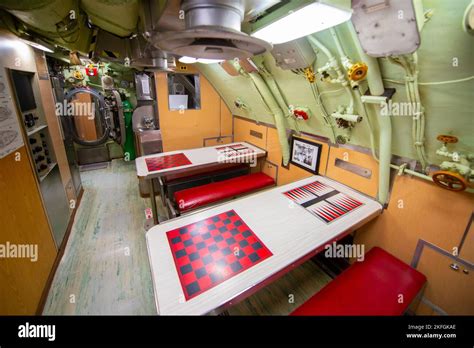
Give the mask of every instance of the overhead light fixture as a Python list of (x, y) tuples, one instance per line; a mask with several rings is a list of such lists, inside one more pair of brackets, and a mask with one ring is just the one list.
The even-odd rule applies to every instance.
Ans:
[(193, 57), (191, 57), (183, 56), (179, 58), (178, 61), (184, 64), (193, 64), (197, 62), (197, 59)]
[(52, 53), (54, 52), (54, 49), (50, 48), (50, 46), (42, 41), (38, 39), (28, 38), (19, 38), (21, 41), (37, 49), (41, 50), (45, 52)]
[(197, 61), (197, 63), (208, 64), (213, 64), (222, 62), (225, 60), (217, 59), (212, 59), (198, 58)]
[(345, 10), (321, 3), (317, 2), (313, 2), (305, 6), (294, 11), (290, 11), (286, 16), (280, 18), (266, 26), (256, 31), (250, 35), (273, 44), (279, 44), (294, 40), (311, 34), (317, 32), (330, 28), (347, 21), (351, 18), (352, 12), (349, 10)]
[(187, 64), (201, 63), (204, 64), (211, 64), (218, 63), (223, 61), (225, 60), (215, 59), (195, 58), (194, 57), (182, 56), (182, 57), (178, 59), (180, 63)]
[(179, 9), (184, 18), (184, 29), (158, 32), (152, 34), (149, 39), (154, 45), (169, 53), (181, 56), (199, 57), (209, 59), (224, 59), (228, 60), (236, 58), (243, 59), (264, 53), (273, 49), (268, 42), (252, 37), (241, 31), (241, 24), (245, 16), (245, 0), (183, 0), (181, 1), (169, 1), (169, 3), (180, 3)]

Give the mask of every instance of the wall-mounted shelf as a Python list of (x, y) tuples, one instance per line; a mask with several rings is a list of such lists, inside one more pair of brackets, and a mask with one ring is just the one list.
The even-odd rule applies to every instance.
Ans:
[(42, 182), (55, 167), (57, 164), (58, 163), (54, 162), (50, 164), (49, 163), (48, 168), (44, 173), (39, 175), (39, 181)]
[(27, 135), (30, 136), (48, 127), (46, 126), (48, 125), (39, 125), (41, 126), (37, 126), (32, 129), (28, 131), (27, 130)]

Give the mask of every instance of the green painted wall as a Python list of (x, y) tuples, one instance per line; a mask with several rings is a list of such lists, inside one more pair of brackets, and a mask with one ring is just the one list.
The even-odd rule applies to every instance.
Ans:
[[(421, 34), (421, 45), (418, 51), (420, 73), (419, 82), (445, 81), (463, 78), (474, 75), (474, 37), (462, 31), (461, 22), (464, 11), (470, 0), (423, 0), (424, 10), (433, 9), (433, 17), (425, 24)], [(441, 85), (420, 86), (421, 101), (425, 108), (426, 126), (426, 150), (431, 164), (438, 164), (444, 159), (436, 156), (435, 151), (441, 144), (435, 139), (438, 134), (452, 134), (461, 139), (454, 149), (458, 151), (467, 151), (474, 152), (474, 79), (461, 83)], [(231, 110), (233, 114), (273, 124), (273, 117), (263, 103), (250, 81), (243, 77), (231, 77), (218, 64), (208, 65), (199, 64), (200, 70), (219, 92)], [(264, 57), (265, 64), (274, 76), (287, 101), (291, 104), (310, 107), (314, 117), (305, 123), (300, 121), (300, 130), (328, 137), (331, 131), (324, 127), (320, 111), (307, 81), (302, 77), (276, 67), (272, 56), (268, 52)], [(410, 116), (392, 117), (393, 133), (393, 141), (392, 150), (393, 154), (410, 158), (416, 158), (411, 138), (412, 120)], [(350, 37), (345, 23), (336, 28), (347, 55), (355, 61), (360, 59), (356, 53), (355, 44)], [(356, 126), (352, 133), (351, 143), (366, 147), (370, 147), (367, 121), (365, 120)], [(329, 114), (339, 105), (348, 103), (348, 96), (341, 90), (340, 92), (324, 94), (322, 98)], [(403, 81), (404, 75), (402, 69), (385, 59), (379, 59), (383, 77)], [(328, 30), (315, 35), (337, 56), (337, 50)], [(384, 82), (386, 87), (397, 87), (393, 102), (406, 102), (405, 86)], [(252, 108), (251, 112), (237, 109), (233, 102), (238, 96)], [(340, 85), (333, 85), (318, 81), (321, 92), (340, 90)], [(317, 68), (326, 63), (326, 57), (322, 54), (318, 54)], [(375, 115), (371, 112), (372, 123), (376, 125)], [(453, 66), (453, 58), (457, 58), (458, 66)], [(355, 103), (356, 111), (360, 110), (360, 104)]]

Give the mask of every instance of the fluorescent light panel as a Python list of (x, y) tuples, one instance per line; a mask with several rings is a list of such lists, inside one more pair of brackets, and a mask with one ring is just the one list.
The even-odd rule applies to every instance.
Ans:
[(20, 39), (20, 40), (29, 45), (33, 47), (41, 50), (45, 52), (53, 53), (54, 51), (46, 46), (36, 42), (21, 38)]
[(197, 63), (208, 64), (213, 64), (221, 62), (225, 61), (224, 60), (218, 59), (212, 59), (198, 58), (197, 61)]
[(192, 64), (197, 62), (197, 59), (193, 57), (183, 56), (178, 59), (179, 61), (180, 62), (184, 64)]
[(320, 31), (327, 29), (347, 21), (351, 18), (351, 12), (339, 9), (325, 4), (314, 2), (288, 14), (287, 16), (283, 17), (251, 34), (251, 36), (264, 40), (273, 44), (279, 44), (294, 40), (311, 34)]
[(212, 59), (196, 58), (192, 57), (182, 56), (182, 57), (178, 59), (181, 63), (186, 64), (202, 63), (203, 64), (212, 64), (222, 62), (223, 60), (216, 59)]

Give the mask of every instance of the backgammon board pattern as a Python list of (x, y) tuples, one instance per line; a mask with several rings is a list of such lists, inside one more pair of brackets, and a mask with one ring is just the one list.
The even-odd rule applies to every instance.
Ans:
[(325, 223), (328, 224), (333, 222), (341, 217), (363, 205), (363, 203), (348, 195), (340, 192), (330, 186), (319, 181), (315, 181), (282, 193), (287, 197), (287, 198), (301, 206)]
[(214, 148), (218, 151), (218, 154), (223, 156), (227, 158), (230, 158), (243, 155), (251, 155), (255, 153), (255, 151), (247, 146), (243, 144), (234, 144), (230, 145), (224, 146)]

